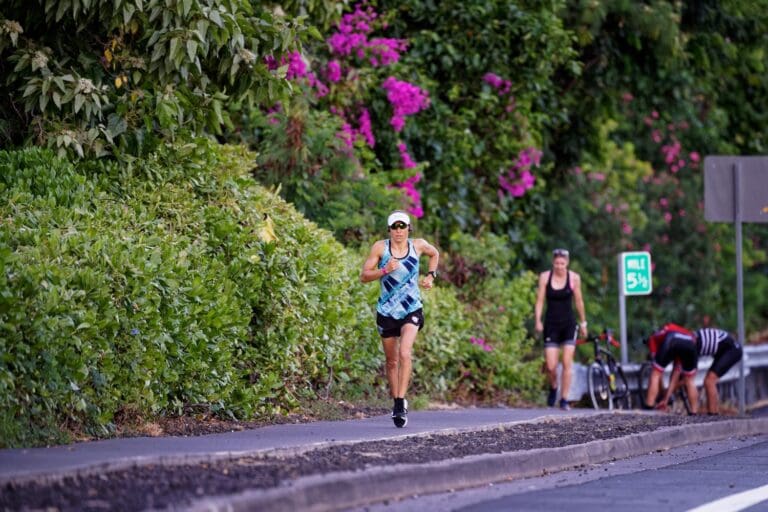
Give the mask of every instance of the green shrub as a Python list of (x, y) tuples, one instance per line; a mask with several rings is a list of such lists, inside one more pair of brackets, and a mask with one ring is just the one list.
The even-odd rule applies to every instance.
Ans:
[(446, 259), (446, 277), (454, 284), (466, 328), (462, 330), (453, 329), (454, 334), (461, 336), (454, 348), (452, 368), (455, 378), (449, 387), (453, 396), (465, 399), (495, 400), (501, 395), (529, 397), (540, 388), (541, 376), (539, 372), (540, 355), (533, 339), (528, 336), (527, 323), (532, 317), (536, 276), (528, 271), (514, 276), (510, 269), (514, 256), (505, 238), (489, 233), (476, 237), (458, 233), (451, 238)]
[(468, 340), (471, 332), (471, 322), (464, 313), (464, 307), (459, 301), (452, 287), (438, 284), (431, 290), (426, 292), (422, 291), (422, 299), (424, 304), (425, 324), (414, 346), (413, 377), (412, 388), (414, 393), (419, 393), (450, 398), (455, 383), (460, 377), (461, 360), (459, 356), (461, 345)]
[(40, 441), (51, 441), (54, 431), (83, 430), (96, 435), (107, 435), (117, 412), (176, 413), (198, 407), (225, 416), (248, 417), (256, 413), (271, 414), (292, 408), (299, 393), (330, 390), (335, 381), (356, 386), (371, 385), (380, 362), (372, 339), (369, 314), (359, 304), (368, 302), (365, 289), (358, 284), (359, 260), (276, 196), (256, 185), (250, 177), (253, 155), (229, 148), (220, 149), (200, 143), (198, 151), (170, 150), (129, 170), (110, 163), (88, 163), (77, 168), (44, 150), (0, 152), (0, 251), (2, 290), (0, 297), (0, 378), (3, 439), (9, 445), (27, 443), (23, 431), (37, 429)]

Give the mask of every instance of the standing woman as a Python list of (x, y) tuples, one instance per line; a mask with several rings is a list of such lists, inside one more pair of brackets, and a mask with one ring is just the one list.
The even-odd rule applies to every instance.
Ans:
[(377, 328), (381, 337), (386, 360), (386, 373), (391, 396), (394, 400), (392, 416), (395, 425), (402, 429), (407, 423), (407, 402), (405, 398), (412, 370), (412, 348), (418, 331), (423, 327), (424, 321), (419, 288), (419, 258), (423, 255), (429, 256), (428, 271), (421, 281), (421, 286), (430, 290), (437, 275), (439, 256), (437, 249), (423, 239), (410, 239), (411, 223), (408, 214), (398, 210), (389, 215), (387, 221), (389, 239), (375, 242), (363, 266), (360, 279), (363, 283), (380, 280), (381, 293), (377, 305)]
[[(577, 334), (577, 327), (573, 309), (574, 303), (580, 319), (579, 326), (582, 336), (587, 336), (587, 324), (581, 288), (581, 279), (579, 274), (568, 269), (569, 259), (569, 252), (563, 248), (553, 250), (552, 269), (541, 273), (539, 277), (537, 296), (535, 307), (535, 329), (537, 333), (543, 333), (546, 372), (549, 384), (547, 405), (551, 407), (555, 405), (557, 393), (557, 365), (562, 347), (562, 384), (560, 406), (563, 410), (571, 410), (567, 399), (571, 382), (573, 361)], [(546, 314), (542, 323), (545, 299), (546, 301)]]

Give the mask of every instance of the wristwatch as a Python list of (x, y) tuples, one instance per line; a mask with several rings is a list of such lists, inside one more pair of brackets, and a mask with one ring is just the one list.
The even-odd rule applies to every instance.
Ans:
[(433, 278), (437, 278), (438, 274), (438, 271), (436, 270), (431, 270), (427, 272), (427, 275), (432, 275)]

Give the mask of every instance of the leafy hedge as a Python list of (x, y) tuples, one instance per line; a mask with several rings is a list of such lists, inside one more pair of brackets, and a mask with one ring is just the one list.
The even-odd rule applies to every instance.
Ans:
[[(143, 413), (180, 412), (188, 407), (207, 407), (217, 414), (244, 417), (292, 408), (299, 394), (327, 388), (333, 381), (372, 378), (378, 363), (372, 328), (367, 290), (356, 283), (360, 263), (328, 234), (316, 228), (275, 195), (254, 184), (249, 175), (252, 155), (229, 148), (219, 152), (209, 150), (203, 152), (158, 160), (141, 170), (149, 173), (154, 165), (155, 182), (132, 178), (133, 173), (106, 162), (78, 168), (46, 151), (0, 152), (0, 291), (0, 437), (9, 445), (28, 442), (25, 436), (41, 428), (48, 437), (63, 429), (83, 428), (93, 434), (107, 434), (116, 413), (123, 411)], [(162, 168), (175, 158), (179, 160), (174, 169)]]

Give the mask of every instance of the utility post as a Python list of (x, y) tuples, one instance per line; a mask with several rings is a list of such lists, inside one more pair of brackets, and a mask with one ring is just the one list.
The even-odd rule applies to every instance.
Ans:
[[(745, 328), (743, 298), (742, 223), (747, 222), (768, 223), (768, 156), (707, 156), (704, 161), (705, 173), (704, 193), (705, 205), (705, 220), (712, 222), (732, 222), (735, 228), (736, 266), (738, 342), (745, 346)], [(745, 411), (745, 364), (743, 356), (739, 365), (739, 413), (743, 415)]]

